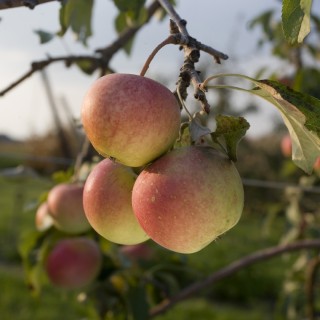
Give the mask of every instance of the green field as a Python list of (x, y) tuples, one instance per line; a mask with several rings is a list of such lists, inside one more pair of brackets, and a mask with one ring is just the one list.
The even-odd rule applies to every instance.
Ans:
[[(0, 304), (1, 320), (58, 319), (95, 319), (93, 315), (88, 315), (91, 309), (77, 301), (77, 291), (68, 293), (46, 286), (39, 297), (33, 297), (27, 287), (18, 251), (18, 247), (21, 235), (26, 231), (34, 229), (34, 207), (40, 194), (48, 190), (51, 185), (51, 181), (44, 179), (25, 179), (17, 180), (0, 178), (0, 208), (1, 212), (0, 225), (0, 281), (1, 285)], [(282, 281), (286, 270), (286, 266), (290, 264), (290, 260), (279, 257), (271, 261), (255, 265), (219, 282), (206, 290), (193, 299), (183, 302), (165, 314), (157, 318), (162, 320), (179, 319), (212, 319), (225, 320), (275, 319), (274, 315), (278, 308), (277, 303), (282, 286)], [(239, 224), (231, 231), (215, 242), (200, 252), (187, 257), (189, 262), (196, 270), (198, 275), (202, 277), (255, 250), (277, 244), (285, 226), (283, 218), (276, 218), (269, 233), (261, 231), (265, 230), (266, 218), (262, 212), (257, 214), (245, 213)]]

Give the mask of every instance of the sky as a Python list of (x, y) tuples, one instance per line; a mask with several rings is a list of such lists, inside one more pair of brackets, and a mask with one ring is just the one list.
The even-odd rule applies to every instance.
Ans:
[[(88, 49), (75, 41), (71, 31), (65, 37), (55, 39), (47, 44), (41, 45), (34, 31), (39, 29), (54, 32), (59, 30), (58, 16), (60, 4), (55, 2), (37, 6), (34, 10), (23, 8), (8, 9), (0, 11), (0, 90), (5, 88), (30, 69), (30, 62), (56, 56), (71, 54), (92, 53), (94, 49), (104, 47), (117, 37), (112, 23), (117, 11), (112, 0), (95, 0), (93, 23), (93, 36), (88, 42)], [(229, 59), (220, 66), (212, 62), (209, 67), (212, 74), (221, 72), (228, 66), (234, 68), (232, 72), (242, 73), (252, 76), (259, 67), (270, 64), (271, 55), (267, 48), (261, 51), (256, 48), (257, 39), (260, 35), (259, 30), (249, 31), (248, 24), (255, 16), (267, 9), (274, 8), (281, 13), (281, 4), (278, 0), (267, 1), (245, 0), (238, 1), (234, 0), (178, 0), (177, 13), (186, 20), (189, 33), (198, 40), (229, 55)], [(40, 74), (36, 73), (0, 99), (0, 134), (6, 134), (17, 139), (23, 139), (30, 136), (42, 134), (54, 126), (52, 117)], [(88, 88), (98, 75), (87, 76), (74, 67), (66, 69), (62, 63), (55, 63), (46, 69), (61, 115), (66, 119), (61, 100), (66, 101), (74, 118), (79, 121), (82, 100)], [(138, 74), (152, 49), (168, 36), (168, 19), (162, 22), (153, 19), (150, 24), (142, 29), (135, 41), (132, 54), (128, 56), (121, 51), (111, 60), (111, 67), (118, 72)], [(173, 84), (177, 78), (182, 61), (182, 54), (176, 46), (168, 46), (161, 50), (151, 64), (147, 76), (171, 79)], [(259, 116), (251, 116), (247, 118), (251, 124), (249, 134), (255, 135), (267, 132), (273, 119), (277, 114), (272, 106), (263, 107)]]

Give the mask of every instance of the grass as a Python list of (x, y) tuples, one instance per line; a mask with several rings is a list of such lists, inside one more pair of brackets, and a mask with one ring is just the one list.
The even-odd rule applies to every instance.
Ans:
[[(40, 297), (35, 298), (29, 292), (24, 280), (24, 276), (17, 248), (20, 236), (24, 231), (34, 228), (34, 210), (25, 210), (35, 204), (40, 194), (48, 190), (51, 185), (49, 181), (41, 179), (33, 179), (16, 181), (0, 178), (0, 208), (1, 212), (0, 221), (0, 281), (1, 285), (0, 306), (2, 320), (57, 319), (71, 320), (80, 319), (94, 319), (92, 315), (88, 317), (88, 307), (77, 302), (76, 293), (72, 292), (63, 292), (50, 287), (46, 288)], [(158, 317), (159, 320), (184, 319), (203, 319), (229, 320), (273, 319), (273, 311), (281, 286), (286, 267), (290, 264), (290, 260), (278, 258), (272, 261), (255, 265), (217, 283), (201, 293), (195, 298), (179, 304), (165, 314)], [(200, 252), (187, 257), (188, 261), (203, 277), (235, 260), (256, 250), (276, 244), (284, 229), (284, 221), (280, 217), (272, 226), (272, 231), (269, 236), (263, 236), (262, 230), (264, 226), (265, 216), (245, 214), (235, 228)]]

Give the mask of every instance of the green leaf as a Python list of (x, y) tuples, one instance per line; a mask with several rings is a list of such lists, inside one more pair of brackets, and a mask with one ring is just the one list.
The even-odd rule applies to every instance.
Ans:
[(292, 144), (292, 158), (296, 165), (311, 175), (314, 163), (320, 154), (320, 100), (293, 90), (275, 81), (264, 80), (262, 81), (255, 81), (259, 88), (251, 91), (253, 93), (265, 99), (275, 105), (279, 110), (291, 136)]
[(282, 11), (282, 24), (285, 37), (288, 42), (292, 44), (298, 43), (302, 43), (305, 37), (309, 34), (310, 30), (310, 15), (312, 0), (283, 0)]
[(84, 73), (89, 75), (93, 74), (93, 73), (97, 68), (96, 64), (92, 61), (88, 60), (80, 60), (82, 61), (77, 61), (76, 64)]
[(50, 33), (39, 29), (40, 30), (36, 30), (34, 31), (39, 37), (41, 45), (42, 44), (46, 43), (52, 40), (55, 36), (55, 34), (54, 33)]
[[(221, 74), (210, 77), (204, 82), (204, 86), (208, 88), (225, 88), (234, 89), (251, 93), (261, 97), (274, 105), (279, 110), (284, 122), (288, 129), (292, 143), (292, 159), (294, 163), (308, 174), (312, 173), (314, 163), (320, 155), (320, 100), (314, 97), (295, 91), (284, 85), (276, 81), (266, 80), (257, 80), (241, 74)], [(224, 76), (239, 77), (250, 81), (258, 87), (251, 89), (246, 89), (238, 87), (225, 85), (218, 85), (208, 86), (207, 83), (212, 80)]]
[(248, 122), (242, 117), (237, 117), (222, 115), (217, 115), (216, 120), (217, 126), (215, 131), (211, 135), (214, 141), (218, 142), (218, 138), (223, 138), (226, 148), (227, 153), (229, 157), (232, 161), (237, 161), (237, 146), (240, 141), (245, 135), (250, 126)]
[(114, 2), (119, 11), (123, 12), (130, 11), (138, 12), (144, 5), (145, 4), (145, 0), (129, 0), (131, 1), (125, 0), (114, 0)]
[(61, 29), (58, 35), (62, 36), (70, 26), (76, 37), (76, 39), (81, 42), (85, 45), (87, 45), (87, 39), (92, 35), (91, 24), (92, 12), (93, 4), (93, 0), (67, 0), (63, 5), (60, 11), (60, 21)]

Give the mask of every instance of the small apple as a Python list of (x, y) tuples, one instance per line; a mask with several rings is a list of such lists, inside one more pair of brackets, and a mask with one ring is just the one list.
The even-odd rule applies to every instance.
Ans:
[(320, 170), (320, 155), (316, 160), (314, 164), (314, 169), (316, 170)]
[(84, 212), (83, 205), (83, 185), (81, 184), (61, 183), (52, 188), (49, 192), (47, 201), (50, 214), (54, 222), (55, 227), (63, 232), (75, 234), (84, 232), (90, 230), (90, 225), (88, 221)]
[(109, 159), (105, 159), (96, 165), (88, 177), (85, 184), (83, 196), (83, 203), (86, 216), (93, 229), (103, 237), (112, 242), (120, 244), (135, 244), (143, 242), (149, 239), (149, 238), (140, 226), (132, 210), (131, 195), (136, 176), (132, 169)]
[(47, 202), (43, 202), (38, 208), (35, 215), (35, 221), (36, 229), (39, 231), (44, 231), (50, 228), (53, 224), (53, 220), (50, 214)]
[(145, 243), (139, 243), (141, 244), (131, 245), (125, 245), (120, 247), (119, 252), (131, 260), (134, 261), (140, 260), (140, 261), (144, 260), (148, 260), (152, 258), (154, 252), (150, 246)]
[(286, 135), (282, 138), (281, 143), (281, 148), (282, 154), (286, 157), (291, 157), (292, 153), (292, 144), (290, 135)]
[(164, 153), (173, 145), (179, 134), (180, 126), (180, 108), (176, 98), (170, 90), (154, 80), (141, 76), (129, 74), (111, 74), (100, 78), (91, 86), (86, 95), (83, 102), (81, 114), (83, 126), (88, 138), (96, 150), (105, 157), (112, 157), (121, 163), (131, 167), (140, 167), (150, 162)]
[(193, 253), (199, 251), (236, 224), (240, 218), (244, 203), (244, 193), (241, 179), (233, 163), (228, 157), (212, 148), (203, 146), (190, 146), (169, 152), (144, 169), (137, 178), (133, 188), (132, 197), (133, 210), (142, 227), (151, 239), (160, 245), (170, 250), (181, 253)]
[(78, 237), (74, 238), (64, 239), (58, 242), (49, 253), (45, 262), (45, 269), (48, 277), (52, 284), (65, 289), (76, 289), (84, 287), (93, 282), (97, 276), (102, 266), (102, 254), (96, 242), (91, 239), (83, 237)]

